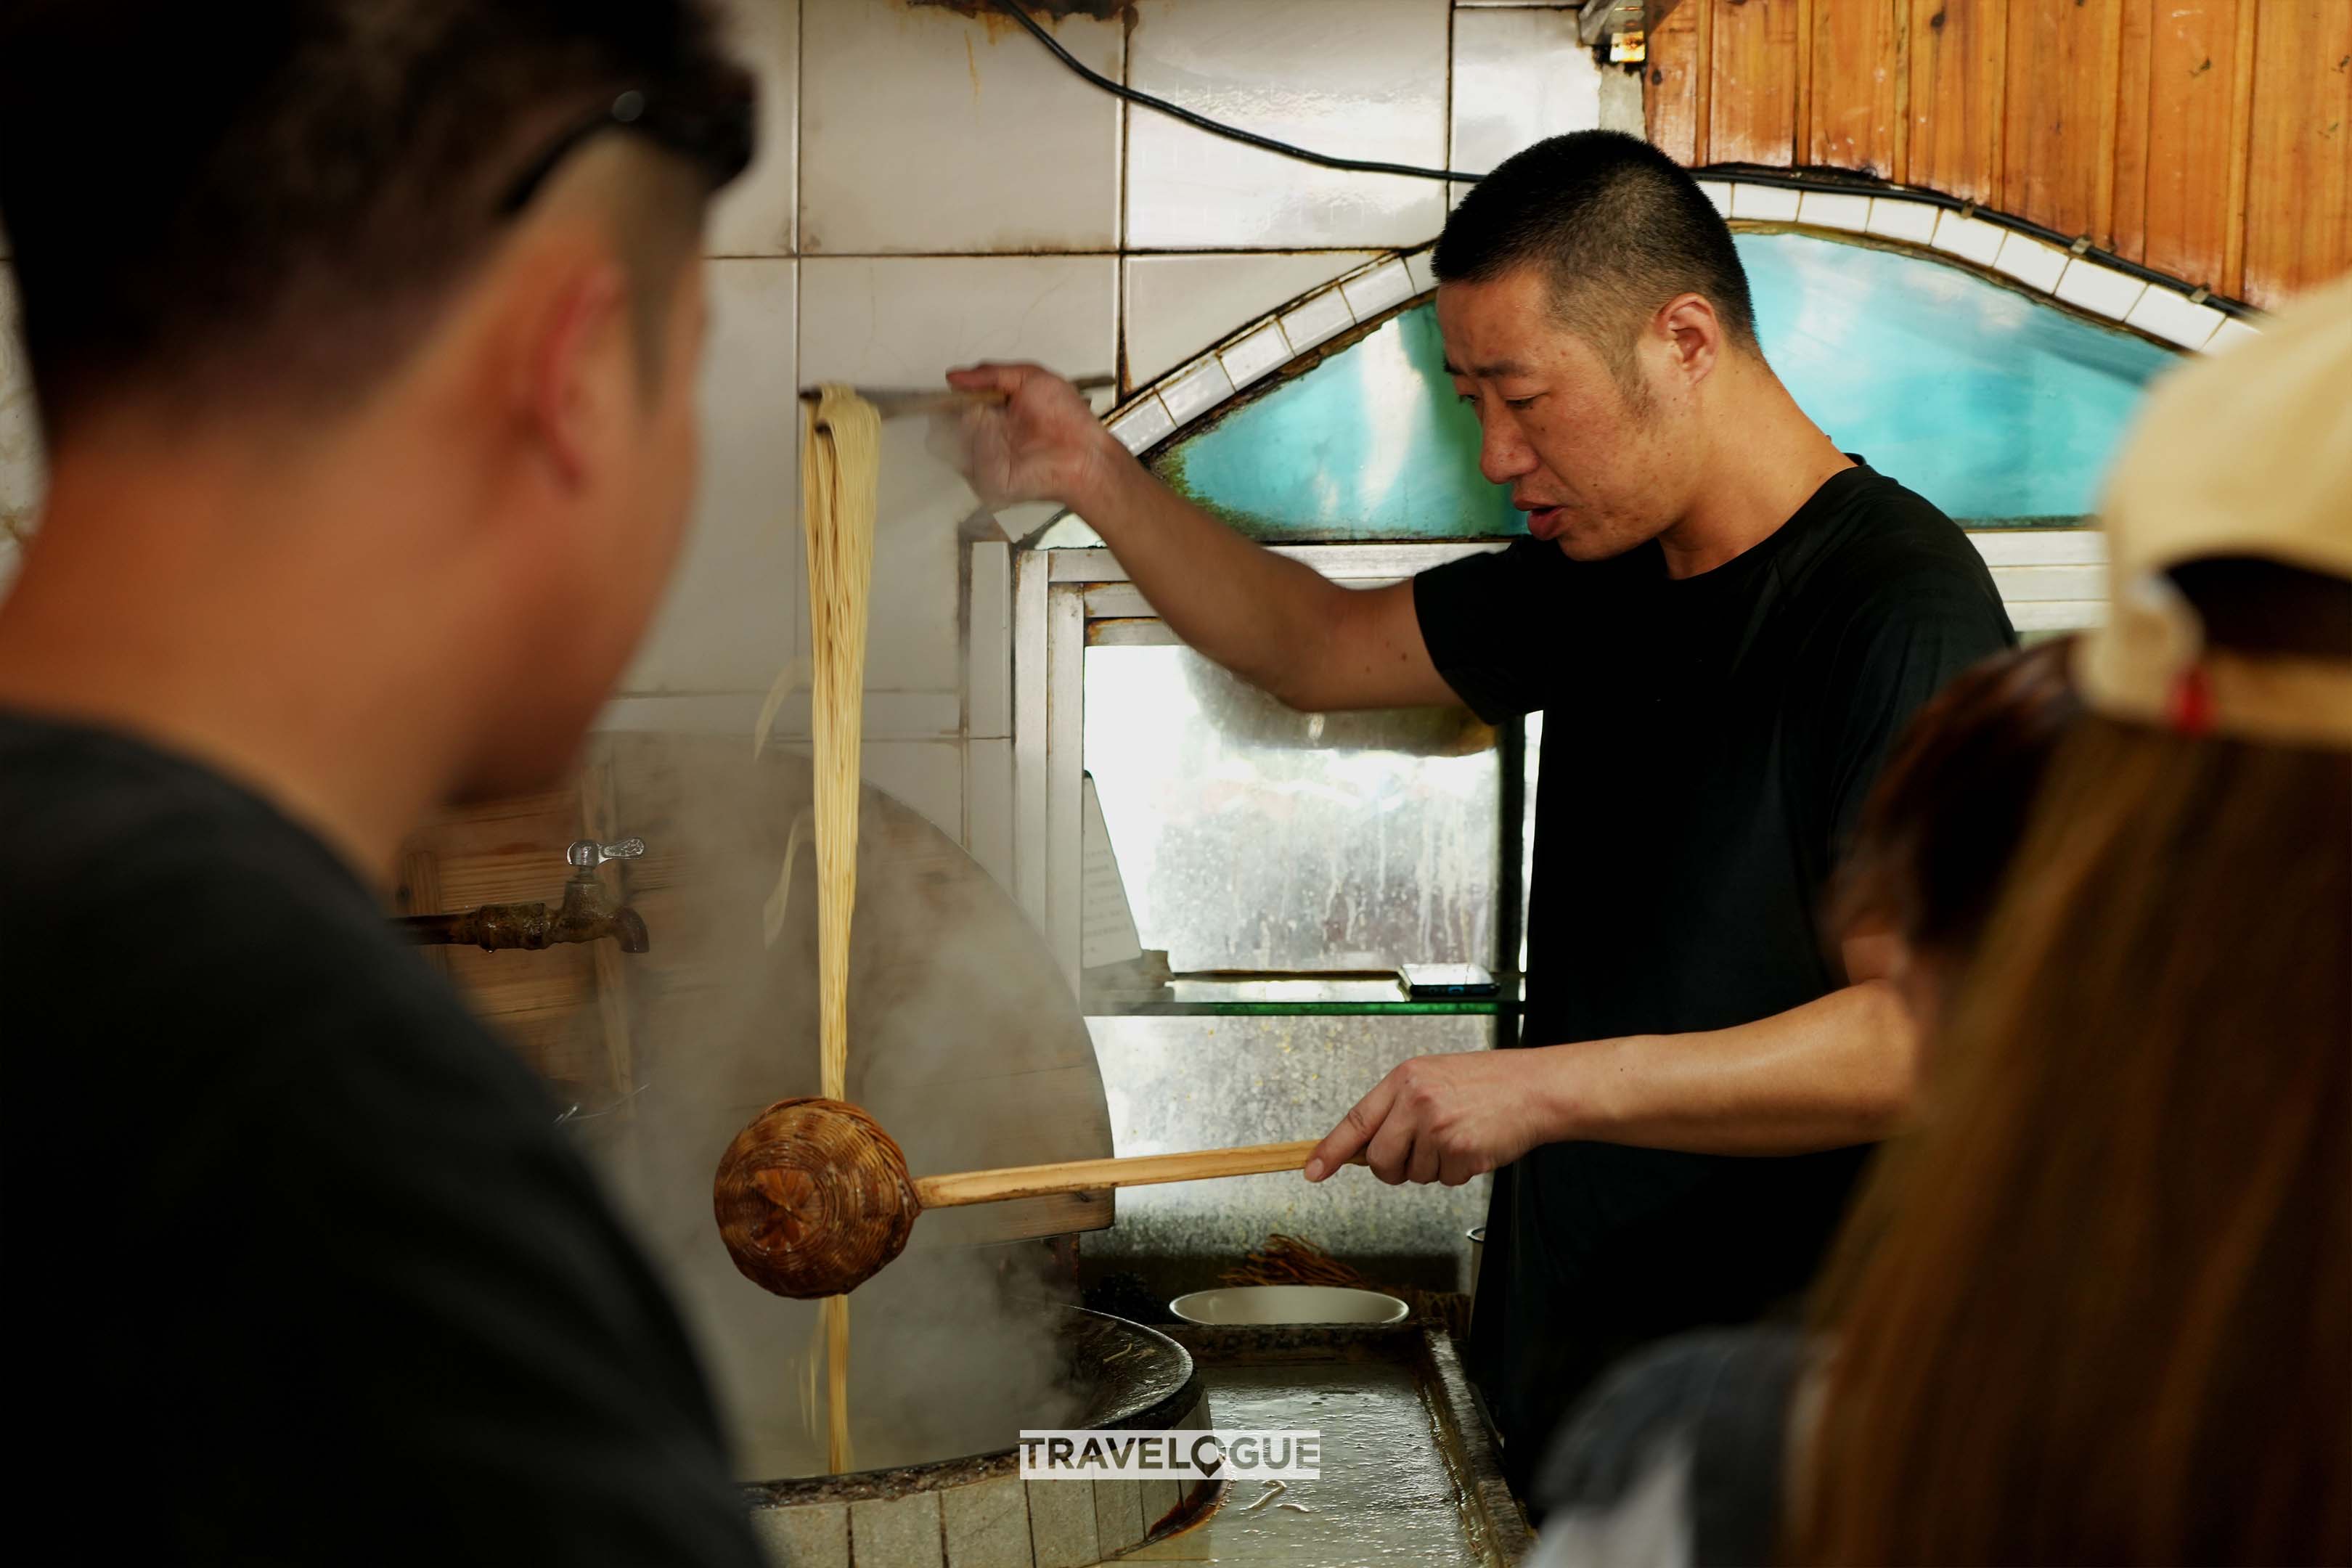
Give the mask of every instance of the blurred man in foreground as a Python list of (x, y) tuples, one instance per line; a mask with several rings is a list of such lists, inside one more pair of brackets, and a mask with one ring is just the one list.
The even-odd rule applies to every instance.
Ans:
[(18, 1356), (5, 1388), (12, 1416), (41, 1439), (18, 1480), (41, 1510), (121, 1560), (752, 1563), (758, 1555), (731, 1489), (717, 1418), (680, 1323), (529, 1075), (385, 930), (378, 895), (404, 832), (443, 803), (539, 785), (560, 773), (646, 623), (679, 542), (697, 461), (694, 390), (704, 310), (697, 258), (705, 201), (748, 161), (752, 100), (692, 0), (296, 0), (232, 7), (58, 0), (13, 7), (0, 32), (0, 190), (52, 477), (46, 509), (0, 622), (0, 809), (12, 846), (0, 899), (0, 990), (6, 994), (5, 1239)]

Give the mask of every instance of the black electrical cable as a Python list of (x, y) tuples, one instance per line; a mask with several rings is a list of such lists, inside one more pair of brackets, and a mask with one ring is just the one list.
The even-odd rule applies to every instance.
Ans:
[(1480, 174), (1377, 161), (1350, 159), (1321, 153), (1213, 120), (1181, 106), (1108, 79), (1079, 61), (1013, 0), (993, 0), (996, 8), (1014, 19), (1069, 68), (1097, 87), (1126, 101), (1151, 109), (1213, 134), (1317, 165), (1343, 171), (1391, 174), (1442, 181), (1472, 183), (1483, 178)]
[[(2038, 238), (2144, 281), (2171, 288), (2184, 288), (2184, 281), (2029, 220), (1979, 207), (1973, 202), (1926, 188), (1738, 165), (1713, 165), (1690, 171), (1698, 178), (1716, 177), (1801, 191), (1882, 195), (1922, 202)], [(1475, 183), (1484, 176), (1470, 173), (1328, 155), (1218, 121), (1177, 104), (1110, 79), (1078, 60), (1014, 0), (993, 0), (994, 8), (1013, 18), (1066, 67), (1096, 87), (1123, 100), (1154, 110), (1214, 135), (1320, 166), (1351, 172), (1382, 174), (1449, 182)], [(2242, 301), (2208, 291), (2201, 301), (2232, 317), (2252, 317), (2261, 312)]]

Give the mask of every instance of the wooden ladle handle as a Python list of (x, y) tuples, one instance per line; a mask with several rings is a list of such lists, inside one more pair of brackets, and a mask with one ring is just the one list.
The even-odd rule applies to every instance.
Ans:
[(714, 1215), (730, 1257), (748, 1279), (777, 1295), (810, 1300), (850, 1291), (899, 1255), (920, 1209), (1213, 1177), (1300, 1170), (1318, 1144), (1311, 1140), (1193, 1152), (1076, 1161), (912, 1179), (897, 1142), (862, 1108), (830, 1099), (800, 1096), (770, 1104), (730, 1142), (713, 1178)]
[(928, 1209), (1017, 1198), (1220, 1177), (1300, 1170), (1321, 1140), (1297, 1141), (1189, 1152), (1081, 1160), (916, 1178), (913, 1185), (922, 1207)]

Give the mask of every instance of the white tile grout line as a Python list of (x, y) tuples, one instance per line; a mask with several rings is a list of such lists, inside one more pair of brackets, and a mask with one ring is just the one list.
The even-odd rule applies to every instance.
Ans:
[[(791, 248), (796, 258), (805, 247), (805, 226), (802, 205), (803, 184), (803, 119), (807, 95), (805, 80), (808, 57), (806, 28), (810, 0), (798, 0), (794, 22), (794, 61), (792, 76), (794, 95), (791, 144), (793, 165), (791, 186)], [(794, 385), (798, 386), (799, 303), (796, 291), (794, 320), (795, 336)]]
[[(1132, 253), (1129, 246), (1130, 207), (1132, 199), (1130, 153), (1132, 107), (1125, 99), (1115, 99), (1118, 124), (1116, 235), (1122, 258)], [(1123, 29), (1119, 46), (1120, 58), (1119, 79), (1122, 86), (1132, 89), (1132, 33)], [(1118, 350), (1121, 356), (1114, 373), (1125, 375), (1125, 338), (1124, 262), (1123, 258)]]
[[(1441, 167), (1446, 170), (1454, 170), (1457, 153), (1455, 142), (1456, 128), (1454, 117), (1455, 80), (1458, 70), (1458, 34), (1459, 6), (1448, 4), (1446, 24), (1447, 32), (1445, 84), (1442, 143), (1444, 151)], [(1450, 208), (1453, 182), (1443, 182), (1445, 188), (1444, 194)]]

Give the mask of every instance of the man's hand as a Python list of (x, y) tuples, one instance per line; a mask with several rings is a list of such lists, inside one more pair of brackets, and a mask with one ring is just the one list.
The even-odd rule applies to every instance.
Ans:
[(1116, 466), (1130, 459), (1083, 397), (1066, 380), (1034, 364), (984, 363), (948, 372), (949, 384), (959, 389), (1002, 389), (1010, 395), (1007, 404), (970, 408), (961, 417), (958, 465), (983, 504), (994, 509), (1029, 501), (1047, 500), (1083, 511)]
[(1411, 582), (1359, 592), (1333, 584), (1311, 567), (1251, 542), (1162, 483), (1120, 445), (1068, 382), (1034, 364), (986, 363), (948, 373), (957, 389), (1002, 389), (1010, 400), (933, 422), (940, 456), (957, 464), (984, 505), (994, 508), (1043, 500), (1071, 509), (1097, 531), (1170, 629), (1192, 648), (1295, 707), (1308, 711), (1441, 703), (1457, 700), (1433, 663), (1422, 636)]
[(1318, 1182), (1359, 1152), (1384, 1183), (1442, 1181), (1454, 1186), (1516, 1160), (1540, 1144), (1578, 1140), (1722, 1155), (1788, 1155), (1850, 1146), (1885, 1138), (1902, 1126), (1912, 1107), (1917, 1052), (1916, 1028), (1888, 982), (1871, 978), (1764, 1019), (1714, 1031), (1646, 1036), (1414, 1058), (1391, 1070), (1317, 1147), (1304, 1167), (1308, 1180)]
[(1414, 1058), (1392, 1069), (1318, 1145), (1304, 1167), (1308, 1181), (1319, 1181), (1360, 1152), (1378, 1178), (1387, 1184), (1441, 1182), (1454, 1187), (1517, 1159), (1535, 1146), (1562, 1135), (1546, 1123), (1548, 1099), (1532, 1080), (1543, 1052), (1515, 1049)]

